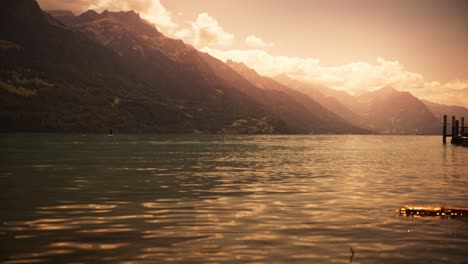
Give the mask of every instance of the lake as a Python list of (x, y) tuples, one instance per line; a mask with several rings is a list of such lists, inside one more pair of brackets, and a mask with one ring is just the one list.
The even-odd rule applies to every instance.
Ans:
[[(468, 148), (443, 145), (441, 136), (356, 136), (352, 135), (268, 136), (226, 135), (114, 135), (26, 134), (1, 134), (0, 139), (1, 160), (0, 167), (0, 263), (7, 263), (266, 263), (468, 263), (468, 220), (440, 218), (404, 218), (397, 211), (403, 205), (440, 205), (468, 207)], [(356, 254), (351, 259), (351, 247)]]

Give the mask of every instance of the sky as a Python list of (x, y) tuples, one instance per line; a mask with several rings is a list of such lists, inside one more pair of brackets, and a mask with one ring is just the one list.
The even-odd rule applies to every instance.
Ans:
[(43, 9), (62, 9), (71, 10), (78, 14), (89, 9), (101, 10), (135, 10), (144, 18), (155, 24), (160, 31), (168, 36), (181, 39), (199, 49), (225, 61), (229, 59), (247, 64), (262, 75), (271, 76), (286, 74), (295, 79), (353, 93), (358, 93), (375, 90), (387, 86), (411, 92), (421, 98), (440, 103), (468, 106), (468, 0), (257, 0), (38, 0)]

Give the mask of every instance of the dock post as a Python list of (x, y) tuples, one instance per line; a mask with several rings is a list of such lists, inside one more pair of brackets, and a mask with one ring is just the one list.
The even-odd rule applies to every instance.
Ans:
[(447, 130), (447, 115), (444, 115), (443, 118), (443, 144), (446, 144)]
[(458, 141), (459, 131), (459, 123), (460, 125), (459, 120), (456, 120), (455, 127), (455, 137)]
[(451, 125), (452, 129), (451, 134), (451, 144), (455, 144), (455, 133), (456, 135), (455, 128), (455, 123), (456, 121), (455, 116), (452, 116), (452, 120)]
[(465, 136), (465, 126), (464, 117), (461, 117), (461, 133), (459, 133), (463, 136)]

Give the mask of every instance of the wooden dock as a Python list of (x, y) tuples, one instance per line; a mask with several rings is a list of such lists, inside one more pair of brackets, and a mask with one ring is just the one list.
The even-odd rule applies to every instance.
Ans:
[[(464, 117), (461, 117), (458, 121), (455, 116), (452, 116), (452, 118), (451, 123), (448, 123), (448, 119), (447, 115), (444, 115), (443, 120), (443, 144), (447, 144), (447, 137), (451, 137), (451, 144), (455, 145), (466, 146), (468, 147), (468, 127), (465, 127), (465, 121)], [(447, 129), (450, 124), (451, 126), (451, 134), (447, 134)]]

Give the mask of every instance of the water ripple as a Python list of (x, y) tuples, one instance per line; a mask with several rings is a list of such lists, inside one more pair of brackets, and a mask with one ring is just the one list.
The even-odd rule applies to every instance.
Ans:
[[(0, 207), (0, 263), (82, 262), (137, 263), (343, 263), (416, 263), (464, 263), (468, 258), (468, 225), (465, 219), (417, 218), (399, 217), (398, 208), (404, 204), (467, 206), (468, 170), (466, 149), (441, 145), (438, 137), (324, 136), (285, 136), (119, 135), (108, 137), (72, 135), (23, 135), (35, 139), (30, 141), (17, 135), (14, 141), (2, 142), (7, 159), (0, 168), (0, 189), (3, 201)], [(350, 248), (356, 252), (351, 260)]]

